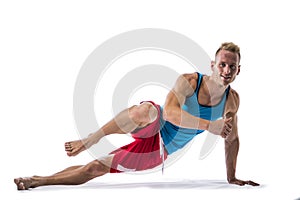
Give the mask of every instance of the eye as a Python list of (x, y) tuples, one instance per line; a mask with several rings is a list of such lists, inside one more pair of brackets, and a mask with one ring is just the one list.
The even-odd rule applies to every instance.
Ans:
[(236, 70), (236, 65), (230, 65), (231, 70)]
[(220, 67), (223, 67), (221, 68), (226, 67), (226, 65), (223, 61), (221, 64), (220, 62)]

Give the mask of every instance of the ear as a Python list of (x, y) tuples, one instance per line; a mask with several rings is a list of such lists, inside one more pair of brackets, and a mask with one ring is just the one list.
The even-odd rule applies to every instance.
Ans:
[(240, 68), (241, 64), (240, 66), (239, 64), (238, 69), (237, 75), (239, 75), (240, 71)]
[(211, 69), (213, 72), (213, 68), (215, 64), (215, 61), (211, 61)]

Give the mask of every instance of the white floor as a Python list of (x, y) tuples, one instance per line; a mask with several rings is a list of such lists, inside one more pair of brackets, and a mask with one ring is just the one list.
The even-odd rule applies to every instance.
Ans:
[(179, 178), (168, 178), (155, 176), (151, 178), (145, 175), (138, 176), (122, 174), (124, 175), (108, 175), (105, 178), (92, 180), (92, 181), (80, 186), (50, 186), (37, 188), (26, 191), (17, 191), (11, 179), (2, 184), (1, 194), (4, 198), (0, 199), (26, 199), (31, 200), (47, 198), (55, 199), (56, 198), (62, 199), (63, 198), (82, 199), (89, 198), (103, 198), (118, 199), (122, 198), (139, 199), (166, 198), (185, 199), (183, 198), (192, 199), (277, 199), (295, 199), (300, 198), (299, 185), (296, 181), (292, 182), (283, 180), (278, 179), (277, 181), (269, 182), (263, 182), (261, 186), (255, 188), (248, 186), (242, 186), (228, 185), (224, 179), (202, 179), (193, 177)]

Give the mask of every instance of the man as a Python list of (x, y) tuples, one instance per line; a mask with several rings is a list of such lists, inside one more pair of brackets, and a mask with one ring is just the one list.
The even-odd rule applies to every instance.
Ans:
[(115, 173), (129, 171), (139, 171), (153, 168), (162, 164), (167, 157), (174, 152), (182, 148), (197, 135), (206, 130), (214, 134), (219, 135), (225, 139), (225, 152), (228, 182), (232, 184), (243, 185), (248, 184), (254, 186), (260, 185), (251, 181), (244, 181), (236, 178), (235, 175), (237, 158), (239, 147), (239, 142), (237, 122), (237, 113), (239, 105), (239, 97), (237, 92), (230, 88), (229, 84), (233, 82), (240, 71), (240, 51), (238, 46), (232, 43), (223, 43), (216, 52), (215, 57), (215, 61), (211, 62), (212, 75), (208, 76), (198, 73), (184, 74), (179, 77), (174, 86), (167, 96), (165, 103), (163, 107), (149, 101), (131, 107), (121, 112), (114, 118), (94, 133), (82, 140), (74, 141), (65, 143), (65, 149), (68, 156), (75, 156), (95, 144), (103, 137), (110, 134), (117, 134), (131, 133), (135, 141), (112, 152), (108, 155), (81, 166), (73, 166), (66, 169), (53, 175), (44, 177), (40, 176), (35, 176), (23, 178), (13, 179), (19, 191), (40, 186), (51, 185), (75, 185), (82, 184), (96, 177), (102, 176), (107, 173)]

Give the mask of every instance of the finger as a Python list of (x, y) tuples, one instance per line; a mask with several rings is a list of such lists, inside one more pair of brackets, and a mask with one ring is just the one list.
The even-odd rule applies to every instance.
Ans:
[(231, 132), (232, 131), (232, 127), (230, 126), (225, 126), (225, 130)]
[(225, 128), (222, 133), (226, 136), (229, 134), (229, 130)]
[(223, 133), (225, 139), (228, 135), (228, 134), (225, 130)]
[(232, 123), (226, 123), (225, 125), (227, 126), (225, 127), (232, 128)]
[(223, 131), (220, 136), (223, 138), (226, 138), (226, 135)]
[(224, 129), (232, 130), (232, 127), (234, 127), (230, 124), (225, 124), (224, 127)]
[(224, 122), (227, 123), (231, 122), (232, 121), (232, 117), (228, 118), (225, 118)]
[(232, 129), (228, 128), (227, 128), (222, 132), (227, 136), (229, 136), (231, 133)]
[(231, 129), (230, 130), (226, 130), (225, 134), (226, 132), (226, 136), (229, 136), (231, 133), (232, 132)]
[(258, 186), (261, 185), (250, 180), (245, 182), (248, 183), (246, 184), (253, 186)]
[(226, 139), (229, 135), (229, 134), (224, 133), (220, 136), (222, 136), (222, 138)]

